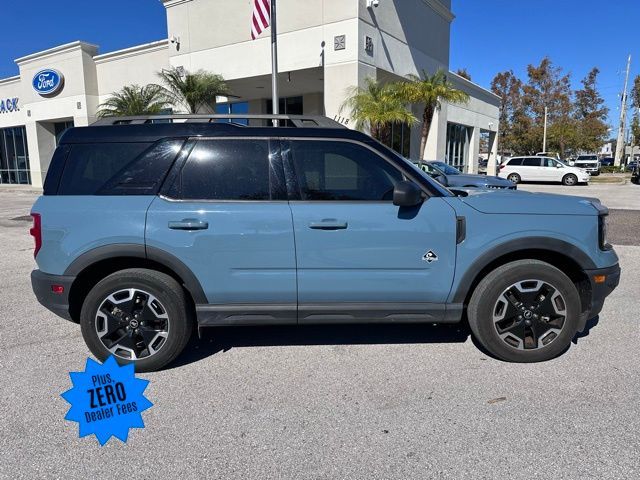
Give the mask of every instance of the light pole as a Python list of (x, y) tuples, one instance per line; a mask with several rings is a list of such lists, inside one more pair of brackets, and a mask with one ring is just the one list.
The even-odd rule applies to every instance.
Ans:
[(544, 122), (543, 145), (543, 147), (542, 152), (546, 154), (547, 150), (546, 148), (547, 144), (547, 129), (548, 109), (545, 105)]

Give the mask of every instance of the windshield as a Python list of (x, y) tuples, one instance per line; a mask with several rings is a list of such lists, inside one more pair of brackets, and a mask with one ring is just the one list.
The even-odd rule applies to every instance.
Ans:
[(443, 162), (437, 161), (433, 162), (429, 162), (429, 164), (444, 172), (447, 175), (460, 175), (461, 173), (460, 171), (453, 167)]
[(595, 155), (581, 155), (577, 157), (577, 161), (597, 161), (598, 157)]

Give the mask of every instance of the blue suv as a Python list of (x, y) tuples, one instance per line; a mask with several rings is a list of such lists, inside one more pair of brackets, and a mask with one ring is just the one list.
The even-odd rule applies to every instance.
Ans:
[[(155, 371), (173, 360), (183, 350), (196, 327), (356, 323), (468, 323), (474, 336), (494, 357), (513, 362), (545, 361), (562, 353), (585, 323), (600, 312), (605, 298), (619, 283), (618, 257), (606, 240), (607, 209), (594, 199), (507, 191), (469, 191), (456, 195), (390, 149), (367, 136), (322, 117), (250, 116), (251, 126), (234, 123), (236, 116), (176, 116), (168, 117), (139, 117), (102, 120), (92, 126), (67, 130), (53, 155), (42, 194), (32, 208), (37, 268), (32, 274), (32, 286), (40, 303), (62, 317), (78, 323), (90, 351), (101, 361), (113, 354), (121, 363), (134, 362), (138, 371)], [(266, 123), (276, 117), (279, 127)]]

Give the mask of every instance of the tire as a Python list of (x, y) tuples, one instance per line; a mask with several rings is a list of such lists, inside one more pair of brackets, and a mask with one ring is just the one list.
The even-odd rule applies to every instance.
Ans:
[[(546, 361), (555, 358), (568, 348), (577, 331), (581, 307), (581, 303), (576, 287), (563, 272), (549, 264), (536, 260), (519, 260), (504, 265), (489, 273), (478, 285), (472, 295), (467, 311), (469, 325), (475, 337), (485, 349), (499, 359), (511, 362), (525, 363)], [(514, 298), (524, 304), (518, 307), (518, 301), (512, 302)], [(538, 301), (544, 294), (544, 300)], [(524, 293), (519, 290), (529, 290)]]
[(515, 184), (517, 184), (521, 183), (521, 178), (519, 174), (515, 173), (512, 173), (508, 175), (507, 178), (509, 180)]
[(82, 334), (86, 344), (95, 357), (104, 362), (112, 354), (120, 364), (134, 363), (136, 372), (146, 372), (158, 370), (172, 361), (180, 354), (187, 344), (193, 331), (193, 316), (187, 305), (184, 289), (171, 277), (156, 271), (145, 269), (128, 269), (111, 274), (96, 284), (84, 300), (81, 311), (80, 320)]
[(574, 186), (578, 184), (578, 179), (576, 175), (572, 174), (566, 174), (562, 179), (562, 184), (566, 186)]

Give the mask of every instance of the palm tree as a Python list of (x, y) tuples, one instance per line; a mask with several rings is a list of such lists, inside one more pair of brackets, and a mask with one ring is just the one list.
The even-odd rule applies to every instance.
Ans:
[(138, 86), (140, 85), (129, 85), (124, 87), (119, 91), (112, 94), (104, 103), (100, 104), (97, 113), (98, 117), (117, 116), (127, 116), (161, 114), (160, 113), (170, 107), (170, 101), (167, 97), (163, 88), (156, 85)]
[(454, 104), (464, 104), (468, 102), (469, 96), (467, 93), (457, 89), (448, 80), (445, 71), (440, 69), (435, 74), (430, 76), (426, 71), (422, 71), (422, 77), (412, 74), (407, 76), (409, 81), (399, 84), (397, 88), (402, 99), (412, 104), (417, 104), (424, 105), (422, 129), (421, 135), (420, 158), (424, 158), (424, 153), (431, 125), (435, 111), (440, 109), (442, 101)]
[(412, 114), (403, 100), (399, 95), (395, 84), (383, 84), (371, 78), (366, 78), (364, 87), (353, 86), (347, 90), (347, 98), (340, 108), (340, 112), (349, 108), (351, 116), (355, 121), (356, 129), (369, 128), (372, 137), (382, 141), (390, 134), (390, 125), (396, 122), (412, 125), (417, 122), (417, 118)]
[(158, 74), (164, 84), (165, 92), (171, 102), (175, 106), (180, 106), (186, 109), (188, 113), (194, 114), (203, 109), (212, 109), (216, 102), (216, 96), (229, 96), (230, 90), (222, 76), (203, 71), (201, 70), (195, 73), (183, 73), (175, 67), (170, 69), (161, 71)]

